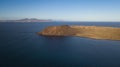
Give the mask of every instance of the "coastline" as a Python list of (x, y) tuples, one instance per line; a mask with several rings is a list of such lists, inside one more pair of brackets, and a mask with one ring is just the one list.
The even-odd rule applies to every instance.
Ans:
[(83, 37), (96, 39), (109, 40), (120, 40), (120, 31), (119, 33), (120, 29), (120, 28), (111, 27), (103, 26), (73, 26), (64, 25), (60, 26), (51, 26), (45, 29), (41, 32), (39, 32), (37, 33), (41, 35), (45, 36), (43, 35), (48, 36), (72, 36)]

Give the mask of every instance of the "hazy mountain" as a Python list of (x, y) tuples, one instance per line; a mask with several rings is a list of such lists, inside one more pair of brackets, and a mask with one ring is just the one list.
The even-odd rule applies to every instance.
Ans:
[(25, 19), (13, 20), (0, 20), (0, 22), (50, 22), (54, 20), (49, 19), (45, 20), (47, 19), (42, 19), (30, 18), (31, 19), (27, 18), (23, 18)]

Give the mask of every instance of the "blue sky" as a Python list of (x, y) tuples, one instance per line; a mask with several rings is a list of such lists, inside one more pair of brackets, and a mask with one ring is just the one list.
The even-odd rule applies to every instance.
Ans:
[(15, 19), (28, 18), (32, 18), (47, 19), (62, 20), (79, 21), (120, 21), (120, 0), (0, 0), (0, 19)]

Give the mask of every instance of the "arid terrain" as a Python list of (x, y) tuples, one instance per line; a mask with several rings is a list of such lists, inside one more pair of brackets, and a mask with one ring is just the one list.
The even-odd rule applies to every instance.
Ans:
[(120, 40), (120, 28), (109, 27), (97, 26), (73, 26), (64, 25), (60, 26), (50, 26), (43, 30), (44, 31), (38, 32), (38, 34), (48, 36), (76, 36), (85, 37), (97, 39), (103, 39), (116, 40)]

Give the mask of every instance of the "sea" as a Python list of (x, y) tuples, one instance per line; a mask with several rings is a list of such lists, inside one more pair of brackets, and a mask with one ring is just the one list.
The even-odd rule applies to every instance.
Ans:
[(68, 36), (64, 37), (50, 37), (38, 35), (37, 32), (39, 32), (43, 30), (45, 28), (49, 26), (68, 25), (75, 25), (94, 26), (103, 26), (116, 27), (120, 27), (120, 22), (24, 22), (26, 23), (20, 22), (1, 22), (0, 25), (0, 67), (120, 67), (120, 41), (110, 40), (99, 40), (81, 37)]

